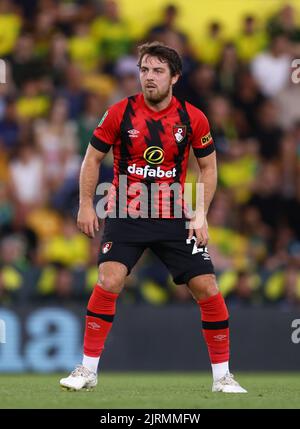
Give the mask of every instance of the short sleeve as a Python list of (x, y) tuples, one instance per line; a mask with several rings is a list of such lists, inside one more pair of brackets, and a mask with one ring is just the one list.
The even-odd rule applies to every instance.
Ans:
[(95, 129), (91, 138), (90, 143), (94, 148), (102, 152), (107, 153), (118, 138), (120, 131), (120, 108), (119, 103), (112, 106), (105, 112), (100, 121), (98, 125)]
[(214, 143), (211, 135), (209, 123), (207, 118), (201, 110), (194, 108), (192, 112), (191, 119), (193, 133), (192, 140), (192, 146), (194, 153), (197, 158), (207, 156), (215, 151)]

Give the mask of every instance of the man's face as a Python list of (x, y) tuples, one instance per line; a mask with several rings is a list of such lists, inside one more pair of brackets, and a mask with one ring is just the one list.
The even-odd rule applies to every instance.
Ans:
[(142, 60), (140, 70), (140, 79), (143, 93), (146, 100), (152, 104), (157, 104), (164, 100), (171, 92), (172, 85), (176, 83), (179, 77), (179, 75), (172, 77), (170, 71), (169, 66), (167, 62), (162, 62), (156, 57), (148, 55), (145, 55)]

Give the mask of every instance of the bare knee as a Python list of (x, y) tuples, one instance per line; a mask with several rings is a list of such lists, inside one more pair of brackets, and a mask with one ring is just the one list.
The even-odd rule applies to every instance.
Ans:
[(110, 261), (112, 262), (106, 262), (102, 263), (99, 267), (98, 284), (105, 290), (109, 292), (116, 293), (120, 293), (124, 287), (124, 283), (127, 273), (127, 268), (122, 263), (116, 262)]
[(194, 277), (189, 281), (187, 285), (193, 297), (196, 301), (208, 298), (217, 294), (219, 290), (216, 280), (215, 274), (204, 274), (206, 275), (201, 275)]

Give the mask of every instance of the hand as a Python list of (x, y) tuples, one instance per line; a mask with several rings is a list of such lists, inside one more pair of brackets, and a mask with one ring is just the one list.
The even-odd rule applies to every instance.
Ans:
[(78, 213), (77, 220), (77, 225), (80, 231), (81, 231), (89, 237), (92, 238), (96, 237), (95, 236), (95, 230), (99, 232), (99, 223), (98, 218), (94, 209), (93, 206), (80, 206)]
[(201, 222), (201, 219), (198, 217), (196, 217), (192, 219), (191, 220), (189, 224), (189, 234), (188, 238), (191, 240), (194, 234), (196, 237), (196, 243), (197, 247), (200, 245), (205, 247), (208, 243), (209, 239), (208, 226), (207, 221), (205, 216), (204, 221)]

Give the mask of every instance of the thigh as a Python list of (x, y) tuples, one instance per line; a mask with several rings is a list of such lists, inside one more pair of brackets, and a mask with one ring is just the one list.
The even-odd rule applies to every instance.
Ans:
[(132, 269), (137, 262), (140, 257), (145, 249), (145, 247), (143, 244), (109, 241), (101, 243), (100, 252), (98, 258), (98, 265), (105, 263), (103, 262), (113, 261), (118, 262), (124, 265), (127, 269), (127, 275), (129, 275)]
[(98, 257), (98, 265), (102, 264), (105, 262), (112, 261), (122, 263), (127, 269), (127, 275), (129, 275), (132, 269), (144, 251), (146, 246), (142, 240), (141, 231), (137, 228), (133, 229), (132, 223), (131, 223), (126, 219), (106, 219), (104, 225), (104, 229)]
[(186, 284), (194, 277), (205, 274), (214, 274), (214, 269), (207, 247), (196, 247), (194, 240), (188, 240), (163, 241), (152, 246), (151, 247), (152, 251), (159, 257), (169, 270), (176, 284)]

